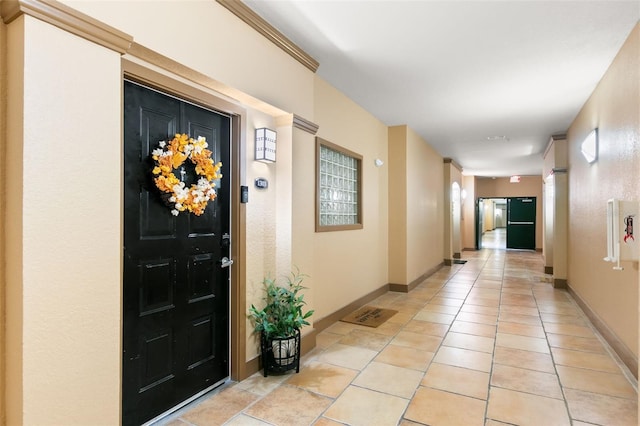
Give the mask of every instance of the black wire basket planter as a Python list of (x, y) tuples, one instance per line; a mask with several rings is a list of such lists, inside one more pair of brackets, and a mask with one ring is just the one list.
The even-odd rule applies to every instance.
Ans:
[(267, 338), (264, 332), (261, 333), (261, 352), (264, 374), (264, 378), (270, 373), (283, 373), (287, 371), (295, 369), (296, 373), (299, 373), (300, 359), (300, 331), (296, 329), (293, 336), (282, 338)]

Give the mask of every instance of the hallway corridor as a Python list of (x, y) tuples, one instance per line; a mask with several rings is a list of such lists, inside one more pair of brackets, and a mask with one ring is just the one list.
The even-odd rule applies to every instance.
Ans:
[(303, 358), (300, 373), (263, 377), (261, 372), (240, 383), (232, 383), (210, 396), (204, 397), (161, 422), (172, 426), (198, 425), (367, 425), (449, 425), (453, 426), (546, 425), (637, 425), (637, 382), (619, 363), (568, 294), (562, 290), (554, 290), (543, 273), (542, 256), (538, 253), (486, 249), (476, 252), (463, 252), (467, 264), (442, 268), (408, 294), (389, 292), (368, 304), (400, 311), (378, 329), (340, 322), (336, 323), (317, 335), (317, 347)]
[(481, 245), (482, 249), (499, 249), (506, 250), (506, 228), (496, 228), (496, 229), (489, 231), (484, 232), (482, 236)]

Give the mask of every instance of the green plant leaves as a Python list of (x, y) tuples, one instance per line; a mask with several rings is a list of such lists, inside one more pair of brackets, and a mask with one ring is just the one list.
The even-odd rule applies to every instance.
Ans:
[(286, 277), (284, 282), (281, 286), (272, 278), (264, 278), (263, 283), (265, 290), (265, 305), (262, 309), (258, 309), (252, 304), (249, 310), (249, 317), (253, 320), (255, 332), (264, 332), (268, 338), (279, 337), (287, 337), (293, 335), (296, 330), (310, 324), (307, 320), (314, 312), (313, 310), (303, 311), (305, 305), (304, 296), (301, 292), (307, 288), (301, 285), (306, 275), (302, 274), (296, 270)]

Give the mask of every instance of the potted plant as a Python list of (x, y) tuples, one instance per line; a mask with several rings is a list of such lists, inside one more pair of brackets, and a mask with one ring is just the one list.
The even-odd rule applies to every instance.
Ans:
[(259, 310), (252, 304), (249, 310), (249, 316), (254, 324), (254, 331), (260, 334), (262, 359), (265, 378), (269, 371), (283, 372), (295, 368), (299, 373), (300, 345), (300, 329), (305, 325), (309, 325), (308, 318), (313, 314), (314, 310), (303, 311), (306, 304), (302, 291), (307, 288), (301, 285), (306, 276), (297, 270), (286, 276), (281, 286), (275, 279), (268, 277), (263, 280), (265, 292), (264, 300), (266, 305)]

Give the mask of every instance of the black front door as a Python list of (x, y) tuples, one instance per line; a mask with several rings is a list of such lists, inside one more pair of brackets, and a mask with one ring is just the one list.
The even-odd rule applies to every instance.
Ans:
[[(123, 425), (142, 424), (167, 411), (201, 392), (222, 382), (229, 376), (229, 268), (223, 267), (221, 259), (229, 256), (229, 175), (230, 118), (126, 80), (124, 84), (124, 215), (123, 328)], [(153, 182), (151, 152), (158, 147), (159, 141), (170, 141), (176, 133), (184, 133), (194, 138), (205, 136), (214, 160), (223, 162), (222, 175), (217, 198), (209, 203), (200, 217), (185, 211), (174, 217)], [(186, 163), (181, 173), (176, 172), (188, 186), (197, 179), (195, 170)]]
[(536, 197), (515, 197), (507, 199), (507, 249), (522, 249), (535, 250), (536, 205)]

